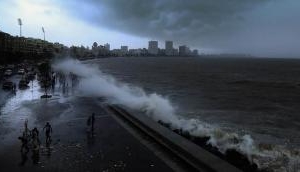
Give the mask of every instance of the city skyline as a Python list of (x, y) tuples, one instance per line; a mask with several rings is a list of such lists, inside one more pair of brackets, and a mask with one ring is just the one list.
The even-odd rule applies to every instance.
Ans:
[[(103, 44), (103, 46), (108, 46), (112, 45), (108, 42), (109, 43), (104, 43), (103, 41), (93, 40), (95, 41), (91, 40), (89, 41), (94, 42), (89, 45), (86, 45), (82, 43), (76, 44), (70, 42), (69, 44), (65, 44), (56, 40), (51, 39), (51, 38), (48, 40), (45, 39), (45, 29), (42, 25), (41, 27), (42, 37), (36, 37), (24, 35), (23, 36), (21, 27), (23, 24), (22, 25), (22, 20), (21, 18), (17, 18), (19, 30), (19, 34), (13, 34), (0, 29), (0, 32), (8, 33), (9, 34), (16, 37), (21, 37), (33, 39), (38, 39), (55, 43), (62, 43), (67, 46), (69, 47), (76, 46), (82, 46), (91, 48), (93, 43), (96, 42), (100, 44)], [(147, 41), (143, 43), (147, 46), (142, 47), (134, 46), (132, 47), (128, 46), (132, 43), (129, 42), (125, 43), (129, 45), (125, 45), (121, 44), (119, 46), (116, 42), (116, 44), (114, 44), (113, 49), (117, 49), (121, 47), (126, 46), (128, 50), (131, 49), (142, 49), (144, 48), (149, 49), (149, 47), (148, 43), (151, 42), (157, 42), (157, 48), (160, 49), (164, 49), (166, 46), (165, 42), (172, 42), (172, 48), (173, 46), (173, 45), (177, 45), (178, 49), (181, 45), (182, 47), (182, 44), (178, 43), (177, 44), (170, 40), (161, 41), (157, 40), (145, 40)]]
[[(117, 57), (140, 56), (181, 56), (183, 57), (198, 56), (199, 54), (197, 49), (192, 50), (188, 47), (184, 45), (180, 46), (176, 49), (173, 45), (173, 41), (165, 41), (165, 47), (159, 48), (158, 45), (158, 41), (149, 41), (148, 44), (149, 44), (148, 49), (143, 47), (135, 48), (130, 48), (126, 45), (122, 45), (117, 49), (111, 49), (110, 43), (100, 44), (94, 42), (91, 47), (77, 46), (72, 46), (68, 47), (58, 42), (50, 42), (44, 39), (40, 39), (24, 37), (21, 34), (21, 19), (18, 19), (20, 26), (20, 36), (13, 36), (9, 34), (4, 32), (0, 32), (0, 52), (2, 57), (1, 61), (5, 62), (11, 62), (14, 60), (20, 61), (26, 59), (47, 58), (68, 56), (80, 59), (86, 59), (108, 57)], [(45, 39), (45, 30), (42, 26), (42, 31), (44, 34)]]
[[(78, 45), (70, 44), (72, 45), (68, 45), (62, 44), (65, 46), (69, 47), (69, 48), (74, 46), (81, 47), (83, 46), (89, 49), (92, 49), (96, 42), (100, 46), (102, 46), (109, 50), (120, 50), (124, 52), (124, 48), (127, 53), (129, 50), (146, 49), (147, 49), (149, 54), (156, 55), (158, 55), (160, 50), (165, 50), (164, 54), (166, 55), (173, 56), (177, 54), (179, 55), (179, 51), (180, 47), (184, 47), (188, 49), (187, 51), (190, 51), (191, 54), (193, 51), (197, 51), (197, 56), (198, 54), (198, 49), (196, 49), (190, 50), (190, 47), (179, 43), (176, 49), (175, 45), (174, 47), (174, 42), (171, 40), (160, 41), (156, 40), (150, 40), (147, 42), (148, 46), (149, 47), (131, 47), (127, 45), (131, 43), (129, 42), (125, 45), (121, 44), (120, 46), (116, 45), (111, 49), (111, 44), (109, 43), (102, 44), (96, 41), (94, 41), (92, 45), (84, 45), (82, 44)], [(49, 41), (45, 39), (45, 29), (42, 25), (41, 30), (43, 34), (43, 38), (25, 37), (27, 36), (22, 35), (22, 28), (21, 28), (23, 24), (21, 17), (17, 19), (20, 30), (19, 31), (19, 35), (12, 35), (9, 33), (0, 30), (0, 32), (8, 34), (15, 37), (19, 37), (27, 39), (31, 39), (47, 41)], [(61, 42), (53, 40), (52, 43), (60, 44)]]
[(288, 0), (283, 2), (267, 0), (264, 1), (256, 0), (250, 2), (242, 1), (237, 1), (227, 2), (219, 0), (211, 1), (200, 1), (192, 0), (188, 2), (179, 1), (173, 2), (169, 0), (155, 0), (152, 2), (141, 2), (136, 0), (122, 1), (91, 1), (25, 0), (2, 0), (0, 5), (4, 10), (0, 10), (0, 30), (13, 35), (19, 35), (19, 30), (16, 19), (20, 17), (23, 21), (22, 29), (24, 37), (44, 38), (40, 28), (44, 26), (47, 31), (47, 40), (53, 42), (57, 41), (69, 46), (73, 45), (80, 46), (80, 45), (89, 46), (95, 41), (101, 44), (109, 42), (112, 48), (117, 48), (121, 45), (127, 45), (134, 48), (143, 47), (147, 47), (148, 40), (159, 40), (159, 47), (164, 47), (164, 40), (173, 40), (176, 47), (182, 44), (190, 45), (190, 47), (199, 49), (206, 53), (243, 53), (261, 56), (278, 56), (295, 57), (300, 56), (300, 52), (299, 48), (300, 40), (299, 36), (300, 24), (296, 21), (300, 15), (297, 8), (300, 4), (300, 2), (295, 0)]

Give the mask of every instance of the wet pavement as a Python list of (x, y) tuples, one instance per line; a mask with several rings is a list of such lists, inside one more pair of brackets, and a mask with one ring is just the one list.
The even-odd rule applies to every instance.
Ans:
[[(100, 99), (72, 95), (71, 90), (69, 94), (62, 94), (61, 89), (57, 88), (51, 99), (40, 99), (42, 92), (39, 87), (37, 81), (30, 83), (30, 88), (23, 90), (18, 90), (15, 95), (8, 92), (0, 91), (1, 99), (0, 129), (0, 171), (108, 171), (172, 171), (167, 165), (158, 158), (148, 149), (125, 130), (122, 126), (118, 124), (106, 109), (105, 103)], [(27, 118), (29, 130), (37, 127), (40, 132), (41, 148), (37, 151), (21, 152), (21, 143), (18, 137), (21, 136), (24, 129), (24, 123)], [(52, 141), (50, 145), (46, 145), (45, 140), (45, 134), (42, 129), (46, 122), (50, 122), (53, 128)], [(89, 127), (86, 125), (88, 116), (92, 114), (94, 111), (96, 115), (94, 134), (92, 134)]]

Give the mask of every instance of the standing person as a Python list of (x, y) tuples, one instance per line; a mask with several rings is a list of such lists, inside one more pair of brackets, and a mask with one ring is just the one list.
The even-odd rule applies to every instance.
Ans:
[(91, 120), (91, 128), (92, 132), (94, 132), (94, 128), (95, 118), (95, 113), (92, 113)]
[(55, 79), (56, 81), (55, 76), (53, 76), (51, 82), (52, 90), (54, 90), (55, 86)]
[(32, 131), (32, 143), (35, 149), (38, 149), (40, 145), (39, 134), (39, 132), (37, 128), (35, 127)]
[(25, 119), (24, 126), (25, 131), (29, 130), (28, 129), (28, 119)]
[(14, 83), (13, 86), (13, 92), (16, 93), (16, 83)]
[(47, 122), (43, 129), (43, 131), (46, 130), (45, 134), (46, 136), (46, 142), (47, 144), (51, 142), (51, 138), (50, 133), (52, 133), (52, 128), (49, 122)]
[(25, 119), (24, 126), (24, 133), (27, 138), (30, 136), (30, 132), (28, 128), (28, 119)]
[(18, 139), (20, 139), (22, 143), (21, 148), (21, 152), (23, 152), (25, 148), (26, 151), (25, 152), (26, 154), (29, 150), (28, 144), (28, 140), (25, 132), (24, 131), (22, 137), (18, 137)]

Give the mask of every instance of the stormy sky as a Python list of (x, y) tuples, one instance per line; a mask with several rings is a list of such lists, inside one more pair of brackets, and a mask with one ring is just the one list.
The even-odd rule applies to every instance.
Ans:
[[(0, 29), (7, 32), (16, 33), (15, 23), (11, 26), (1, 27), (1, 25), (10, 24), (9, 22), (5, 23), (6, 20), (17, 20), (13, 18), (18, 16), (29, 22), (32, 26), (28, 28), (28, 36), (37, 36), (34, 30), (34, 25), (46, 25), (50, 32), (50, 39), (68, 44), (77, 44), (90, 45), (95, 41), (102, 43), (111, 42), (113, 49), (126, 44), (133, 48), (142, 47), (147, 47), (147, 41), (151, 39), (159, 40), (162, 49), (164, 40), (173, 40), (176, 46), (183, 44), (188, 45), (193, 48), (197, 48), (202, 52), (247, 53), (260, 56), (300, 57), (300, 0), (87, 0), (83, 1), (69, 0), (1, 0), (0, 5), (1, 9), (0, 14)], [(1, 22), (2, 15), (6, 19)], [(19, 7), (14, 10), (9, 11), (14, 7)], [(33, 13), (31, 16), (26, 13)]]

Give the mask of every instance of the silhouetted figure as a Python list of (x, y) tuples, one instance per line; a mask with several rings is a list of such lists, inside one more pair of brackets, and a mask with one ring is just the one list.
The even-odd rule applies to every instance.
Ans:
[(54, 90), (55, 86), (56, 82), (55, 84), (56, 78), (57, 77), (53, 76), (51, 82), (52, 90)]
[(28, 128), (28, 120), (26, 119), (24, 123), (24, 129), (25, 137), (28, 139), (30, 135), (30, 130)]
[(29, 150), (28, 143), (28, 137), (27, 137), (25, 132), (24, 131), (22, 137), (18, 137), (19, 141), (20, 139), (22, 143), (21, 148), (21, 152), (23, 153), (25, 149), (26, 154)]
[(62, 86), (63, 84), (62, 88), (63, 86), (62, 92), (63, 90), (63, 95), (66, 91), (66, 84), (64, 80)]
[(95, 118), (95, 113), (92, 113), (91, 120), (91, 128), (92, 132), (94, 132), (94, 128)]
[(16, 84), (14, 82), (13, 87), (13, 93), (16, 94)]
[(43, 129), (43, 131), (46, 130), (45, 134), (46, 136), (46, 144), (49, 144), (51, 142), (51, 138), (52, 128), (50, 124), (48, 123), (50, 122), (47, 122)]
[(36, 127), (31, 131), (32, 141), (32, 155), (31, 157), (33, 164), (38, 164), (40, 159), (40, 148), (39, 150), (40, 146), (39, 131)]
[(94, 132), (94, 128), (95, 118), (95, 113), (92, 113), (92, 115), (88, 117), (87, 124), (89, 126), (91, 126), (91, 131)]
[(39, 132), (37, 128), (35, 127), (31, 132), (32, 137), (32, 141), (33, 149), (39, 149), (40, 143), (39, 136)]
[(38, 129), (36, 127), (31, 131), (32, 141), (32, 158), (33, 164), (38, 164), (39, 160), (39, 148), (40, 146), (39, 133)]
[(28, 119), (25, 119), (24, 126), (25, 131), (29, 130), (28, 129)]
[(39, 132), (37, 128), (35, 127), (32, 131), (32, 138), (38, 138), (39, 136)]

